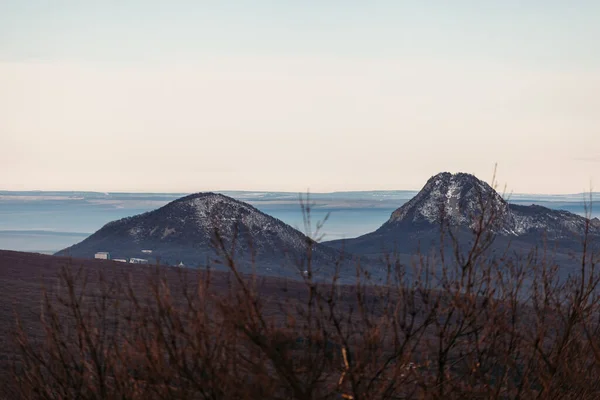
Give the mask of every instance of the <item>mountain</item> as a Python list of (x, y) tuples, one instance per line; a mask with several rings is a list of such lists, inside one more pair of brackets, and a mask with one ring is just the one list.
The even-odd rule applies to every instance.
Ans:
[[(359, 255), (372, 255), (395, 251), (401, 253), (413, 253), (439, 244), (441, 223), (448, 226), (464, 241), (468, 240), (484, 208), (483, 220), (489, 221), (489, 227), (497, 236), (498, 245), (505, 245), (510, 241), (513, 247), (519, 249), (530, 249), (532, 245), (541, 244), (544, 239), (566, 251), (581, 248), (581, 240), (586, 224), (586, 218), (567, 211), (555, 210), (536, 205), (527, 206), (511, 204), (485, 182), (470, 174), (462, 173), (453, 174), (444, 172), (430, 178), (418, 194), (392, 213), (388, 221), (375, 231), (353, 239), (331, 241), (323, 243)], [(594, 241), (600, 238), (600, 221), (595, 217), (590, 223), (590, 234)]]
[(175, 200), (160, 208), (146, 213), (110, 222), (81, 242), (59, 252), (55, 255), (67, 255), (84, 258), (93, 258), (96, 252), (109, 252), (112, 258), (136, 258), (149, 259), (152, 263), (159, 256), (161, 263), (177, 264), (182, 262), (187, 266), (205, 265), (218, 257), (213, 245), (217, 230), (229, 250), (233, 244), (235, 258), (239, 266), (246, 270), (252, 267), (254, 260), (258, 272), (267, 275), (281, 275), (298, 274), (295, 265), (305, 257), (309, 243), (313, 243), (313, 260), (316, 265), (333, 265), (338, 253), (330, 248), (312, 242), (307, 236), (279, 220), (262, 212), (248, 204), (220, 194), (210, 193), (198, 193)]

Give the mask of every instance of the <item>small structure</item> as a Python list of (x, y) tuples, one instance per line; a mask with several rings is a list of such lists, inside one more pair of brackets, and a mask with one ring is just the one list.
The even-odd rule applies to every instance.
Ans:
[(148, 264), (148, 260), (147, 259), (135, 258), (130, 258), (129, 263), (136, 264)]
[(108, 260), (110, 259), (110, 253), (108, 252), (97, 252), (94, 257), (95, 259), (99, 259)]
[(141, 250), (142, 253), (147, 254), (152, 254), (152, 250)]
[(127, 259), (113, 259), (113, 261), (118, 262), (122, 262), (126, 263), (128, 262)]

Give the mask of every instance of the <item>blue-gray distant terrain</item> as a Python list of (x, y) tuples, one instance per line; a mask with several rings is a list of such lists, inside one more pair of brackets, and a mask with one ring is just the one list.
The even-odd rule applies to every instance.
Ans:
[[(533, 204), (525, 205), (515, 201), (509, 203), (492, 187), (472, 175), (463, 173), (452, 174), (445, 172), (430, 178), (419, 193), (392, 213), (387, 221), (375, 230), (355, 238), (329, 241), (323, 244), (358, 255), (373, 256), (392, 253), (413, 254), (420, 250), (428, 253), (430, 248), (437, 249), (441, 242), (441, 226), (454, 234), (460, 244), (467, 246), (475, 238), (473, 232), (477, 229), (483, 209), (484, 221), (489, 221), (488, 229), (496, 235), (492, 248), (500, 252), (509, 248), (522, 254), (527, 252), (535, 246), (557, 253), (556, 257), (564, 264), (569, 263), (569, 256), (582, 250), (582, 240), (587, 231), (592, 245), (597, 248), (600, 243), (600, 220), (596, 217), (588, 218), (563, 209), (553, 209), (540, 205)], [(446, 234), (446, 244), (451, 239)]]
[[(23, 192), (0, 191), (0, 249), (5, 249), (51, 253), (80, 242), (109, 222), (153, 210), (188, 194), (186, 193), (120, 193), (27, 191)], [(325, 235), (324, 240), (332, 240), (357, 237), (376, 230), (389, 220), (393, 212), (417, 195), (418, 191), (367, 191), (359, 192), (311, 193), (313, 223), (330, 214), (329, 218), (322, 231)], [(297, 193), (229, 191), (221, 193), (250, 204), (266, 214), (273, 216), (295, 228), (305, 231)], [(521, 205), (535, 204), (552, 209), (566, 210), (582, 216), (585, 212), (584, 194), (562, 195), (544, 195), (510, 194), (510, 204)], [(600, 216), (600, 202), (593, 201), (592, 216)], [(600, 200), (600, 193), (595, 193), (592, 198)]]
[[(158, 194), (154, 193), (106, 193), (84, 192), (0, 192), (0, 249), (6, 249), (52, 253), (76, 243), (95, 232), (108, 222), (154, 210), (189, 193)], [(313, 225), (329, 214), (329, 218), (322, 231), (327, 239), (354, 237), (374, 229), (386, 220), (395, 208), (415, 195), (417, 191), (379, 191), (375, 192), (343, 192), (327, 194), (311, 194)], [(297, 193), (228, 191), (220, 193), (248, 203), (269, 215), (273, 216), (302, 231), (305, 230)]]
[(317, 266), (322, 273), (324, 268), (329, 267), (332, 276), (338, 256), (338, 251), (315, 242), (299, 231), (279, 220), (260, 211), (251, 205), (221, 194), (211, 193), (197, 193), (180, 198), (152, 211), (110, 222), (84, 240), (57, 253), (80, 258), (92, 258), (97, 251), (109, 252), (113, 258), (125, 259), (136, 258), (159, 258), (159, 262), (174, 265), (224, 267), (229, 257), (240, 270), (249, 272), (256, 268), (257, 272), (264, 275), (297, 276), (299, 271), (312, 271), (308, 264), (310, 255), (311, 266)]
[[(441, 173), (429, 179), (420, 191), (389, 214), (387, 220), (375, 229), (358, 237), (325, 241), (313, 245), (312, 261), (319, 269), (332, 268), (341, 253), (350, 258), (360, 257), (377, 270), (383, 255), (394, 253), (407, 257), (419, 251), (427, 253), (441, 244), (440, 227), (451, 230), (462, 246), (468, 246), (477, 225), (477, 216), (485, 209), (484, 215), (493, 216), (488, 229), (497, 236), (490, 250), (501, 253), (510, 245), (510, 251), (524, 255), (533, 247), (549, 245), (556, 252), (556, 259), (567, 269), (577, 261), (569, 261), (570, 256), (581, 250), (581, 240), (587, 229), (594, 246), (600, 242), (600, 219), (582, 216), (565, 210), (552, 209), (539, 205), (510, 203), (488, 184), (469, 174)], [(210, 193), (197, 193), (176, 199), (154, 210), (109, 222), (90, 236), (79, 242), (60, 251), (56, 255), (69, 255), (82, 258), (92, 258), (96, 252), (110, 252), (114, 258), (146, 258), (150, 250), (152, 255), (169, 264), (183, 263), (188, 266), (205, 265), (221, 258), (215, 248), (215, 236), (217, 232), (235, 255), (238, 264), (249, 268), (255, 266), (260, 274), (289, 276), (292, 270), (283, 265), (296, 266), (302, 270), (308, 243), (314, 243), (299, 230), (247, 203), (222, 194)], [(379, 199), (361, 197), (351, 193), (345, 193), (346, 205), (339, 197), (336, 205), (341, 208), (361, 202), (373, 209), (384, 202), (401, 202), (379, 193)], [(284, 194), (245, 194), (256, 203), (258, 198), (275, 206), (287, 203)], [(316, 195), (313, 199), (315, 210), (326, 203), (331, 208), (336, 196)], [(349, 264), (344, 264), (344, 277), (352, 275)]]

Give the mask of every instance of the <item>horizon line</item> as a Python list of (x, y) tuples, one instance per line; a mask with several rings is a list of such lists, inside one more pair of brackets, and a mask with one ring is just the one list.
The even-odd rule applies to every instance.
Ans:
[[(112, 194), (156, 194), (179, 195), (188, 195), (198, 193), (224, 193), (228, 192), (249, 193), (272, 193), (293, 194), (297, 195), (306, 194), (325, 194), (362, 193), (391, 192), (418, 192), (422, 190), (422, 189), (384, 189), (362, 190), (347, 190), (325, 191), (311, 191), (267, 190), (229, 189), (213, 189), (194, 191), (134, 191), (123, 191), (119, 190), (115, 191), (91, 190), (68, 190), (60, 189), (52, 190), (32, 189), (22, 190), (0, 189), (0, 195), (10, 193), (87, 193), (111, 195)], [(592, 191), (583, 191), (581, 192), (546, 193), (526, 192), (509, 192), (508, 196), (518, 195), (555, 196), (596, 195), (600, 195), (600, 192)], [(500, 192), (494, 188), (499, 194)]]

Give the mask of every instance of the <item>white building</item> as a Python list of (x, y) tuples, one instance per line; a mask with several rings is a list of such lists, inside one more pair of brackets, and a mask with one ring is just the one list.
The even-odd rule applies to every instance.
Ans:
[(118, 262), (122, 262), (127, 263), (127, 259), (113, 259), (113, 261)]
[(110, 258), (110, 253), (108, 252), (96, 252), (94, 258), (96, 259), (100, 259), (109, 260)]
[(129, 262), (135, 264), (148, 264), (148, 260), (147, 259), (135, 258), (130, 258)]
[(152, 254), (152, 250), (141, 250), (142, 253), (147, 254)]

